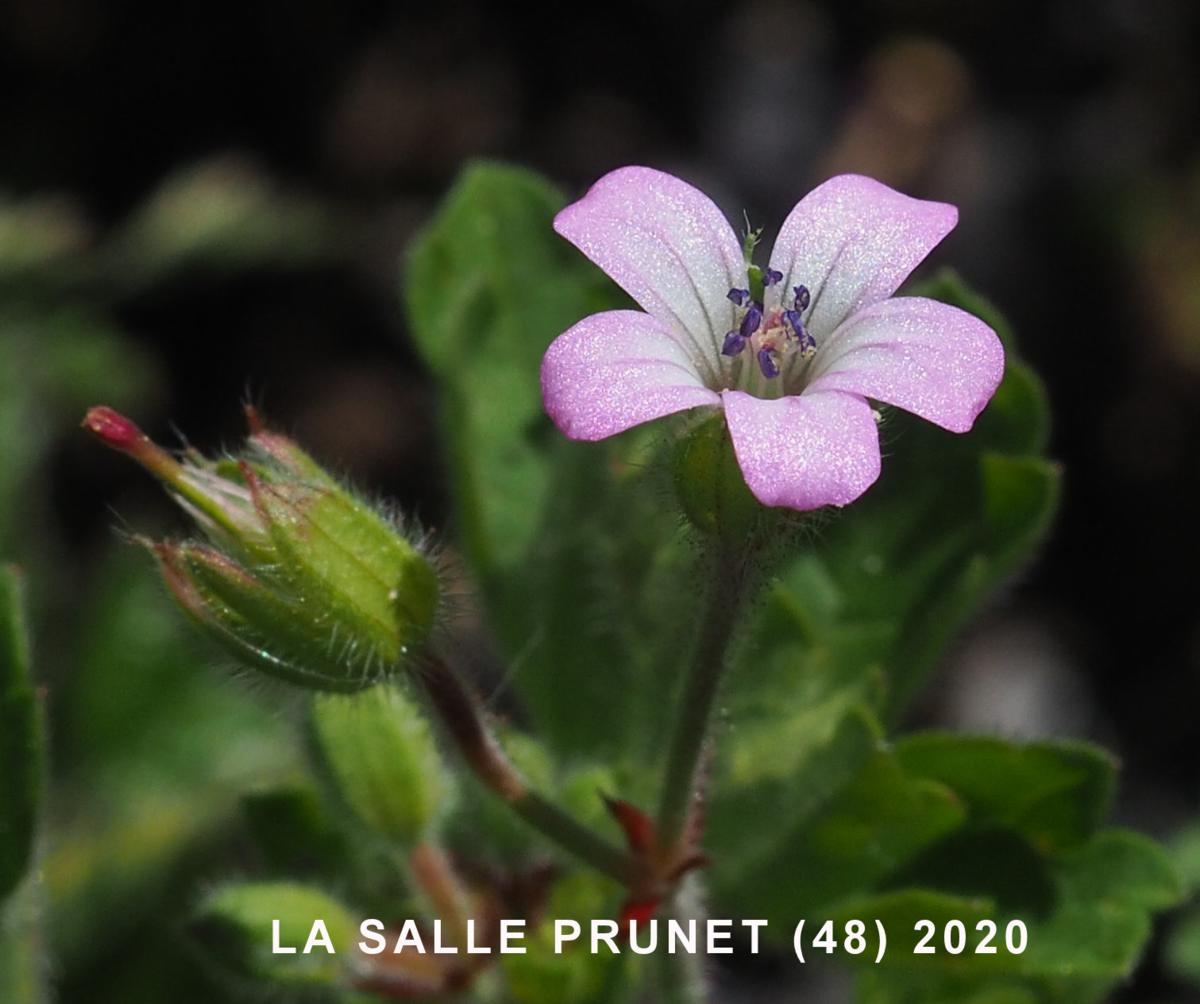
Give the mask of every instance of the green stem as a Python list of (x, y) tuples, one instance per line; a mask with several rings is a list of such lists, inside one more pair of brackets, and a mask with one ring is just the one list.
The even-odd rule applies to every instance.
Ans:
[(657, 964), (655, 976), (657, 999), (662, 1004), (704, 1004), (708, 999), (708, 986), (699, 955), (688, 953), (678, 953), (656, 952), (655, 956)]
[[(659, 964), (654, 975), (655, 991), (654, 999), (662, 1004), (705, 1004), (709, 999), (709, 983), (701, 957), (697, 954), (657, 952), (656, 957)], [(690, 918), (702, 922), (707, 913), (701, 905), (703, 898), (700, 879), (697, 873), (693, 873), (684, 879), (664, 916), (676, 919), (685, 924)]]
[(709, 577), (709, 594), (701, 622), (701, 630), (688, 674), (685, 680), (667, 759), (658, 813), (658, 834), (660, 845), (665, 848), (675, 846), (687, 824), (696, 793), (697, 779), (720, 686), (725, 670), (729, 645), (739, 617), (746, 586), (744, 565), (727, 552), (721, 552)]
[(630, 886), (637, 881), (642, 868), (630, 855), (589, 828), (544, 796), (530, 788), (507, 758), (487, 724), (478, 700), (443, 660), (432, 657), (419, 674), (434, 711), (469, 766), (485, 785), (494, 792), (528, 823), (557, 845), (623, 885)]
[(619, 847), (609, 842), (537, 792), (526, 790), (523, 795), (509, 802), (515, 812), (546, 837), (588, 864), (627, 887), (635, 882), (642, 868)]

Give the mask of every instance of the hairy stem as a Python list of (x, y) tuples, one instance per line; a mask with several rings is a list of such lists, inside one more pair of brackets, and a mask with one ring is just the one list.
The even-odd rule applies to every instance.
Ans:
[[(710, 997), (710, 982), (706, 974), (703, 956), (687, 952), (677, 953), (658, 952), (657, 956), (658, 966), (652, 977), (656, 994), (654, 999), (664, 1004), (706, 1004)], [(685, 878), (667, 913), (683, 923), (693, 918), (699, 922), (705, 920), (706, 912), (702, 905), (703, 896), (699, 877), (694, 873)]]
[(726, 666), (729, 646), (740, 615), (747, 588), (745, 562), (723, 548), (713, 562), (713, 568), (707, 578), (710, 585), (696, 646), (680, 697), (679, 708), (668, 752), (658, 812), (658, 838), (662, 847), (669, 848), (678, 842), (688, 822), (697, 792), (697, 780), (707, 741), (714, 708)]
[(428, 661), (420, 675), (434, 712), (474, 773), (519, 815), (546, 837), (568, 852), (624, 885), (631, 886), (639, 879), (641, 867), (630, 855), (583, 824), (547, 798), (530, 788), (507, 758), (489, 727), (477, 698), (443, 660), (435, 657)]

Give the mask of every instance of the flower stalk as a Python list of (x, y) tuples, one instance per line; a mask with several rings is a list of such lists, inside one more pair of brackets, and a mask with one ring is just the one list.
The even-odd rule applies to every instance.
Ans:
[(424, 687), (433, 711), (468, 766), (484, 784), (510, 806), (513, 811), (555, 844), (626, 887), (634, 888), (642, 882), (642, 865), (631, 856), (577, 820), (557, 805), (529, 787), (505, 755), (487, 723), (477, 698), (442, 659), (431, 655), (418, 675)]
[(709, 591), (701, 621), (701, 630), (683, 686), (678, 713), (668, 750), (658, 812), (657, 832), (663, 847), (674, 847), (683, 840), (697, 804), (700, 769), (707, 749), (711, 722), (728, 658), (729, 649), (747, 593), (748, 583), (747, 556), (736, 552), (726, 542), (720, 542), (712, 563), (712, 573), (707, 578)]

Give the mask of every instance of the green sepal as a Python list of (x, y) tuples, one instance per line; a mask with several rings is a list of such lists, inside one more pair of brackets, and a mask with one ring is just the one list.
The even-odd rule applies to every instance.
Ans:
[(194, 625), (245, 666), (290, 684), (317, 690), (354, 691), (372, 683), (371, 675), (344, 657), (344, 650), (333, 650), (322, 616), (292, 600), (286, 593), (276, 592), (227, 557), (202, 545), (149, 544), (172, 596)]
[(341, 491), (290, 483), (272, 484), (251, 480), (251, 492), (280, 558), (280, 568), (272, 574), (296, 595), (321, 608), (323, 614), (346, 635), (343, 643), (362, 647), (364, 660), (383, 669), (399, 663), (411, 649), (424, 641), (432, 626), (438, 603), (438, 577), (427, 557), (367, 506)]
[(676, 446), (673, 474), (676, 497), (688, 521), (703, 534), (717, 538), (731, 547), (742, 550), (752, 546), (752, 540), (772, 517), (771, 510), (766, 509), (750, 492), (738, 463), (723, 413), (705, 419), (689, 431)]

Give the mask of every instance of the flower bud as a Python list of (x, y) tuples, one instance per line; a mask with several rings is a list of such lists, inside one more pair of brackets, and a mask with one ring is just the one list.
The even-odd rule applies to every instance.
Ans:
[[(189, 925), (189, 932), (222, 971), (238, 980), (295, 990), (336, 986), (344, 982), (351, 967), (356, 938), (354, 921), (345, 907), (322, 891), (296, 883), (277, 882), (226, 885), (209, 895), (196, 912)], [(304, 952), (318, 919), (325, 929), (315, 933), (321, 939), (326, 933), (337, 954), (331, 954), (321, 947)], [(276, 953), (275, 948), (295, 950)]]
[(439, 599), (439, 578), (427, 555), (390, 520), (338, 483), (290, 439), (264, 430), (252, 411), (248, 448), (242, 456), (212, 461), (189, 449), (180, 460), (156, 445), (130, 421), (107, 408), (93, 408), (83, 424), (109, 446), (132, 457), (157, 477), (203, 531), (209, 543), (151, 544), (172, 594), (192, 619), (251, 667), (310, 688), (342, 691), (360, 689), (407, 662), (432, 629)]
[(405, 847), (411, 847), (426, 839), (452, 799), (452, 783), (439, 754), (431, 727), (418, 705), (397, 686), (386, 683), (353, 695), (317, 694), (312, 703), (312, 723), (318, 750), (343, 800), (368, 827)]

